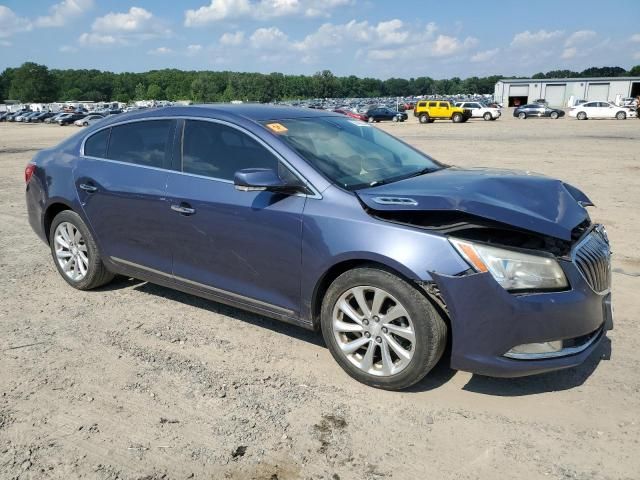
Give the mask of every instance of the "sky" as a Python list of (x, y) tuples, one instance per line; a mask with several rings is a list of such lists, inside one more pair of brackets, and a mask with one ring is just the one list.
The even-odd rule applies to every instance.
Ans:
[(625, 68), (640, 64), (640, 0), (460, 0), (191, 0), (173, 1), (131, 0), (0, 0), (0, 70), (33, 61), (55, 68), (94, 68), (117, 72), (172, 68), (191, 70), (221, 70), (310, 74), (327, 69), (340, 76), (353, 75), (379, 78), (428, 76), (438, 78), (501, 75), (527, 75), (559, 69), (581, 70), (593, 66), (621, 66)]

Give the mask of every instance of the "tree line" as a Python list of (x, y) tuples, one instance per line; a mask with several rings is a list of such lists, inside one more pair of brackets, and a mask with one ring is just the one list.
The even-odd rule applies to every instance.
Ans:
[[(129, 102), (135, 100), (189, 100), (200, 103), (237, 100), (267, 102), (281, 100), (316, 98), (407, 96), (414, 95), (451, 95), (468, 93), (487, 94), (493, 93), (495, 84), (502, 76), (436, 79), (426, 76), (406, 79), (402, 78), (390, 78), (386, 80), (354, 76), (338, 77), (327, 69), (311, 75), (287, 75), (280, 73), (267, 74), (223, 71), (186, 71), (175, 69), (154, 70), (140, 73), (123, 72), (117, 73), (92, 69), (53, 69), (31, 62), (27, 62), (16, 68), (6, 68), (0, 75), (0, 100), (19, 100), (26, 103), (76, 100)], [(640, 64), (627, 71), (620, 67), (593, 67), (580, 72), (561, 70), (535, 74), (533, 78), (556, 78), (640, 75)]]

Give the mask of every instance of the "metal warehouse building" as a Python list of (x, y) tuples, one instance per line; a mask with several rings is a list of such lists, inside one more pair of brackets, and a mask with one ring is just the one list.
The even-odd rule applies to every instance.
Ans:
[(618, 98), (637, 97), (640, 93), (640, 77), (611, 77), (609, 78), (575, 78), (553, 79), (502, 79), (496, 83), (494, 95), (494, 99), (506, 106), (518, 106), (533, 102), (539, 99), (545, 99), (552, 107), (567, 107), (569, 100), (572, 96), (578, 99), (610, 101), (614, 102)]

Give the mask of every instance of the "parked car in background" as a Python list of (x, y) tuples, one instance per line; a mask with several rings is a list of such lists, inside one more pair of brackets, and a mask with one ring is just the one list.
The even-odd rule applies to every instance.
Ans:
[(592, 102), (588, 102), (572, 108), (569, 112), (569, 116), (577, 118), (578, 120), (597, 119), (613, 119), (624, 120), (627, 118), (633, 118), (637, 116), (636, 112), (633, 109), (621, 106), (617, 106), (609, 102), (596, 101)]
[(335, 109), (334, 112), (345, 115), (346, 116), (366, 122), (368, 119), (367, 115), (363, 113), (357, 113), (347, 109)]
[(28, 110), (27, 111), (23, 111), (21, 114), (14, 116), (13, 120), (18, 123), (21, 123), (27, 118), (31, 115), (38, 113), (36, 112)]
[(56, 123), (59, 118), (64, 115), (68, 115), (68, 113), (64, 112), (59, 112), (57, 113), (51, 117), (45, 119), (44, 122), (45, 123)]
[(82, 118), (78, 119), (73, 122), (75, 126), (89, 126), (90, 122), (94, 120), (101, 120), (105, 118), (103, 115), (99, 114), (90, 114), (88, 115), (87, 115)]
[(482, 118), (486, 121), (495, 120), (501, 116), (501, 112), (499, 108), (495, 108), (486, 106), (478, 102), (456, 102), (455, 106), (465, 109), (470, 110), (472, 114), (472, 118)]
[(78, 120), (85, 118), (87, 116), (86, 113), (68, 113), (63, 116), (59, 117), (56, 122), (57, 123), (61, 126), (63, 126), (71, 124)]
[(592, 223), (585, 207), (593, 204), (582, 191), (561, 181), (530, 173), (447, 167), (383, 131), (328, 111), (256, 105), (218, 105), (147, 110), (107, 119), (54, 147), (38, 152), (25, 169), (26, 201), (30, 226), (50, 248), (52, 261), (62, 278), (75, 289), (88, 290), (107, 284), (118, 274), (148, 281), (322, 332), (326, 344), (338, 364), (354, 378), (370, 386), (392, 390), (406, 388), (422, 379), (438, 362), (448, 347), (450, 367), (491, 376), (521, 376), (576, 366), (587, 360), (612, 328), (610, 246), (604, 226)]
[(419, 121), (424, 124), (433, 122), (440, 119), (445, 120), (450, 120), (455, 123), (459, 123), (466, 122), (472, 115), (471, 110), (459, 107), (448, 101), (419, 101), (414, 108), (414, 116), (418, 117)]
[(30, 118), (29, 121), (33, 123), (41, 123), (45, 121), (45, 120), (54, 116), (55, 116), (55, 113), (46, 111), (44, 112), (40, 112), (36, 115)]
[(383, 107), (378, 107), (368, 110), (366, 113), (367, 121), (370, 123), (390, 120), (394, 122), (403, 122), (408, 119), (408, 115), (404, 112), (400, 112), (389, 108)]
[(566, 113), (562, 110), (548, 107), (543, 104), (534, 103), (532, 104), (528, 104), (514, 109), (513, 116), (520, 119), (535, 118), (546, 118), (557, 119), (563, 117)]

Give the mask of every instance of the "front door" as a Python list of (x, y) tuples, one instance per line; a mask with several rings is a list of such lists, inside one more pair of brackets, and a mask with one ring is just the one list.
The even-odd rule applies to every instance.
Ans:
[(302, 227), (302, 215), (306, 199), (304, 195), (288, 195), (264, 191), (237, 191), (233, 183), (234, 172), (246, 168), (283, 168), (274, 154), (247, 133), (227, 124), (208, 121), (186, 120), (184, 124), (182, 151), (182, 173), (171, 173), (168, 182), (168, 199), (174, 211), (170, 229), (175, 238), (173, 272), (177, 280), (185, 282), (198, 289), (229, 297), (236, 301), (262, 306), (288, 316), (294, 316), (299, 312)]
[(83, 210), (96, 237), (103, 255), (113, 262), (171, 274), (171, 246), (166, 234), (167, 221), (170, 217), (168, 204), (165, 198), (165, 191), (175, 124), (174, 120), (154, 120), (124, 124), (99, 131), (85, 142), (84, 155), (77, 163), (74, 173), (74, 180)]

